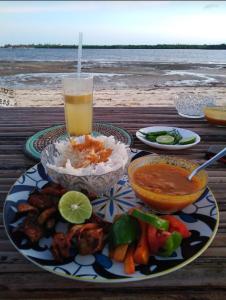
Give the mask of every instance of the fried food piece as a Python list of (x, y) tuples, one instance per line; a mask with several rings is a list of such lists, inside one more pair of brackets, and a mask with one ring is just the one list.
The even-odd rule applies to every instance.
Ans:
[(85, 255), (92, 254), (102, 249), (103, 249), (104, 243), (104, 237), (103, 228), (99, 228), (97, 229), (85, 230), (79, 235), (78, 240), (78, 250), (81, 255)]
[(54, 227), (56, 223), (56, 219), (52, 218), (51, 218), (48, 220), (47, 221), (45, 225), (46, 229), (48, 230), (52, 230)]
[(72, 240), (74, 236), (78, 236), (79, 234), (80, 229), (85, 225), (75, 224), (77, 225), (72, 226), (69, 230), (67, 234), (67, 241), (70, 246)]
[(28, 203), (33, 206), (40, 209), (44, 209), (49, 208), (55, 206), (54, 200), (49, 197), (48, 195), (44, 194), (41, 193), (37, 191), (29, 196)]
[(44, 194), (54, 196), (58, 196), (60, 197), (68, 191), (60, 185), (59, 184), (51, 183), (51, 184), (45, 187), (41, 190), (41, 194)]
[(38, 224), (42, 225), (46, 223), (48, 219), (54, 215), (56, 213), (57, 209), (55, 207), (51, 207), (47, 209), (42, 212), (39, 216), (37, 220)]
[(88, 224), (80, 225), (75, 225), (71, 227), (67, 235), (67, 240), (69, 245), (71, 245), (71, 240), (72, 242), (73, 237), (76, 237), (77, 244), (79, 254), (84, 255), (92, 254), (102, 249), (104, 245), (104, 230), (98, 224), (92, 223), (86, 223)]
[(83, 225), (77, 224), (75, 225), (70, 228), (67, 234), (67, 239), (69, 244), (70, 244), (72, 239), (74, 236), (77, 237), (81, 234), (81, 232), (85, 230), (96, 229), (98, 228), (98, 225), (93, 223), (89, 223), (85, 224), (81, 224)]
[(19, 213), (36, 213), (38, 211), (37, 208), (27, 203), (19, 203), (17, 207)]
[(67, 239), (65, 234), (63, 233), (55, 233), (55, 236), (54, 234), (52, 244), (51, 248), (51, 251), (54, 257), (57, 262), (63, 262), (64, 258), (68, 258), (70, 255), (69, 250), (70, 252), (70, 245), (68, 245)]
[(38, 242), (41, 238), (43, 235), (43, 231), (42, 227), (38, 224), (37, 223), (34, 217), (30, 217), (30, 216), (26, 218), (23, 223), (22, 230), (24, 233), (29, 239), (32, 243)]

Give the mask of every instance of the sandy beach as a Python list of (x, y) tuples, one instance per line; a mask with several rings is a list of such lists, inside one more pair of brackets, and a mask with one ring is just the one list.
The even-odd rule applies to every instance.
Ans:
[[(226, 103), (226, 66), (222, 64), (182, 63), (126, 62), (114, 62), (84, 61), (82, 71), (86, 73), (92, 73), (94, 76), (94, 106), (170, 106), (174, 105), (175, 96), (182, 93), (214, 97), (218, 104)], [(74, 73), (76, 62), (70, 61), (65, 62), (59, 61), (1, 61), (0, 68), (0, 88), (8, 88), (13, 90), (13, 94), (10, 101), (11, 105), (22, 106), (63, 106), (62, 88), (61, 83), (62, 76), (67, 76)]]
[[(125, 107), (130, 106), (174, 106), (174, 100), (176, 95), (180, 95), (182, 93), (186, 93), (190, 95), (200, 95), (214, 97), (218, 104), (226, 103), (226, 91), (225, 87), (192, 87), (194, 88), (186, 87), (162, 87), (148, 90), (136, 89), (108, 90), (102, 90), (94, 92), (94, 106), (104, 107), (105, 106), (121, 106)], [(63, 106), (63, 98), (61, 90), (49, 90), (45, 89), (39, 90), (34, 90), (16, 90), (15, 95), (16, 102), (16, 106)]]

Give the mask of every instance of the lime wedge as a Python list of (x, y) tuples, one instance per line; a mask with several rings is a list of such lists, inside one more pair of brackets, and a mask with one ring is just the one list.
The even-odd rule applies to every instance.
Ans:
[(74, 191), (70, 191), (66, 193), (60, 198), (60, 200), (58, 206), (61, 216), (66, 220), (71, 223), (78, 224), (84, 223), (84, 221), (90, 217), (92, 213), (92, 206), (87, 196), (80, 192)]
[(156, 139), (156, 142), (160, 144), (163, 144), (170, 145), (174, 143), (174, 137), (173, 137), (169, 135), (160, 135), (162, 136), (158, 136)]
[(180, 145), (185, 145), (194, 143), (196, 141), (196, 137), (189, 137), (185, 138), (182, 138), (179, 142)]

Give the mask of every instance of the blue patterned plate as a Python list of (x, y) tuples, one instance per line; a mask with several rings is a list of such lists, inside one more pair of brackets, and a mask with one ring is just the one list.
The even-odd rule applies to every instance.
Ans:
[[(136, 272), (130, 276), (124, 274), (123, 269), (123, 264), (114, 262), (108, 258), (108, 252), (107, 247), (101, 252), (91, 255), (83, 256), (77, 255), (61, 264), (54, 261), (50, 251), (51, 237), (44, 236), (35, 247), (31, 248), (25, 239), (19, 241), (14, 239), (12, 233), (12, 229), (17, 227), (21, 221), (15, 220), (18, 202), (27, 200), (34, 188), (41, 188), (50, 181), (41, 164), (39, 163), (23, 174), (15, 183), (12, 187), (6, 199), (4, 209), (4, 222), (7, 233), (11, 241), (18, 251), (35, 264), (50, 272), (67, 277), (79, 280), (98, 282), (123, 282), (134, 281), (151, 278), (167, 274), (183, 267), (188, 264), (202, 254), (208, 247), (216, 234), (219, 222), (219, 213), (216, 201), (211, 191), (207, 188), (201, 197), (193, 204), (175, 214), (186, 223), (192, 234), (190, 238), (184, 239), (181, 246), (170, 258), (165, 258), (156, 256), (150, 258), (149, 264), (145, 266), (141, 265), (136, 266)], [(139, 205), (144, 205), (134, 194), (129, 184), (127, 176), (124, 176), (108, 193), (92, 202), (94, 212), (111, 222), (116, 214), (125, 212), (130, 208)], [(143, 151), (133, 150), (133, 159), (149, 153)], [(63, 223), (57, 223), (57, 231), (64, 231)]]

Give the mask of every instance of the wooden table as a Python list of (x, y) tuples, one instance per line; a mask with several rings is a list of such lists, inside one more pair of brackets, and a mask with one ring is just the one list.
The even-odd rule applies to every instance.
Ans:
[[(217, 199), (220, 210), (220, 224), (218, 232), (212, 244), (201, 257), (182, 269), (165, 276), (149, 280), (131, 283), (113, 284), (96, 284), (81, 282), (63, 278), (47, 272), (29, 262), (12, 246), (6, 235), (3, 225), (1, 212), (0, 229), (0, 299), (15, 298), (19, 299), (32, 298), (47, 299), (67, 299), (71, 298), (84, 299), (201, 299), (222, 299), (226, 294), (226, 205), (225, 197), (226, 191), (226, 165), (218, 163), (208, 169), (209, 179), (209, 184)], [(64, 122), (63, 108), (9, 108), (0, 110), (0, 206), (2, 211), (4, 200), (10, 187), (21, 174), (35, 163), (24, 155), (22, 149), (27, 138), (39, 130), (52, 125)], [(110, 122), (125, 128), (134, 135), (135, 131), (139, 128), (154, 125), (172, 125), (191, 129), (199, 133), (203, 141), (193, 149), (172, 153), (202, 162), (204, 158), (204, 154), (209, 146), (217, 144), (222, 145), (226, 144), (226, 128), (219, 128), (209, 125), (205, 120), (192, 120), (183, 118), (177, 115), (174, 108), (134, 108), (123, 108), (95, 108), (95, 120)], [(134, 138), (134, 147), (142, 149), (150, 149)]]

